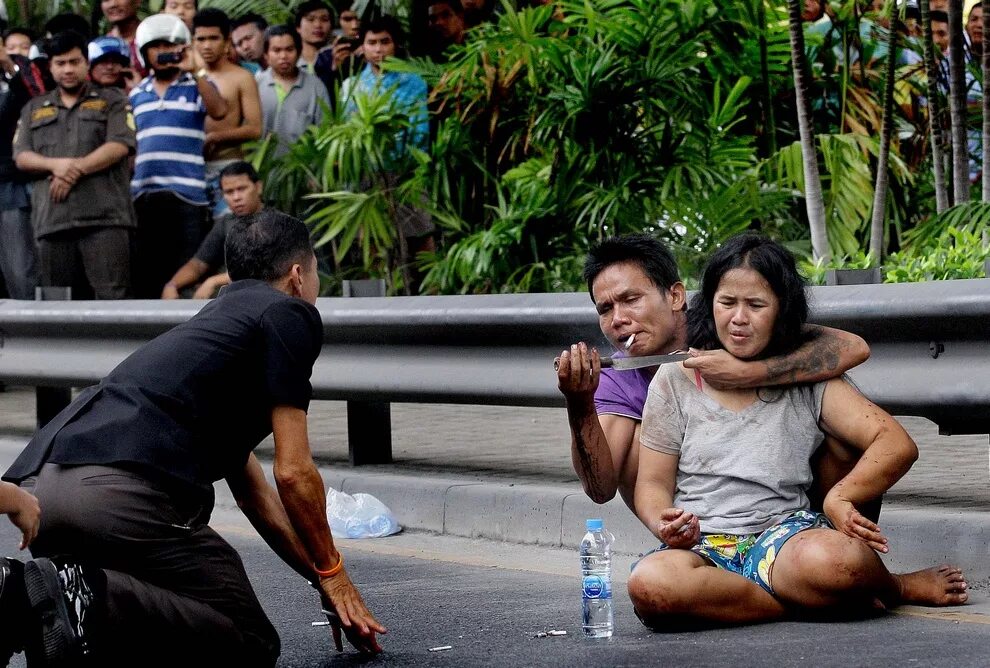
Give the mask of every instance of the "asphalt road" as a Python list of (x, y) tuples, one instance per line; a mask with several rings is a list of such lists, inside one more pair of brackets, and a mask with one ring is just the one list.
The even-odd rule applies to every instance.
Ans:
[[(234, 509), (218, 509), (213, 524), (240, 550), (259, 595), (281, 635), (283, 646), (280, 668), (338, 666), (608, 666), (639, 665), (702, 666), (750, 665), (799, 666), (990, 666), (990, 618), (985, 601), (956, 612), (913, 610), (857, 622), (788, 622), (762, 626), (688, 633), (656, 634), (646, 631), (635, 617), (622, 583), (629, 563), (616, 564), (615, 634), (610, 641), (581, 638), (579, 622), (580, 602), (577, 555), (568, 551), (411, 533), (373, 541), (340, 541), (350, 572), (372, 610), (391, 631), (381, 640), (386, 652), (372, 660), (350, 651), (338, 655), (332, 648), (328, 628), (310, 625), (321, 619), (317, 599), (305, 583), (278, 560)], [(0, 521), (0, 552), (10, 555), (16, 552), (15, 533), (9, 524)], [(564, 630), (567, 636), (536, 637), (539, 631)], [(24, 667), (23, 657), (18, 656), (11, 665)], [(439, 646), (452, 646), (448, 651), (429, 652)]]

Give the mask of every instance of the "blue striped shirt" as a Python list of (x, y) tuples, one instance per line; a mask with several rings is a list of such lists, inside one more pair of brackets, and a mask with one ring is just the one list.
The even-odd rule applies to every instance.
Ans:
[(145, 193), (164, 190), (171, 191), (183, 200), (195, 205), (209, 204), (206, 192), (204, 149), (206, 109), (192, 75), (185, 73), (172, 83), (160, 98), (154, 89), (152, 76), (145, 78), (129, 94), (136, 126), (137, 148), (131, 191), (135, 198)]

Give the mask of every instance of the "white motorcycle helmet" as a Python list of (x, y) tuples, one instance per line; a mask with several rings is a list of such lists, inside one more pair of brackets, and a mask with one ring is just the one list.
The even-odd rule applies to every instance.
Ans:
[(187, 27), (179, 17), (168, 14), (155, 14), (143, 20), (137, 28), (135, 40), (139, 58), (143, 67), (149, 68), (144, 50), (147, 45), (153, 42), (162, 41), (177, 45), (191, 43), (191, 35)]

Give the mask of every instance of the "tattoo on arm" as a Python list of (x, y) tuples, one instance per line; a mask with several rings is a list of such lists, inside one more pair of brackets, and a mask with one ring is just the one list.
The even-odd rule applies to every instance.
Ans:
[(839, 376), (841, 353), (851, 346), (848, 342), (816, 327), (807, 333), (807, 340), (801, 347), (789, 354), (770, 358), (765, 361), (767, 382), (773, 384), (789, 384)]

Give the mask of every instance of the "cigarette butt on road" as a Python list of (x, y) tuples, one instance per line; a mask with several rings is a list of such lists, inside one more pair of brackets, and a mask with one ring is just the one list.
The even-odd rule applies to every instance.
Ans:
[(329, 621), (315, 621), (311, 623), (311, 626), (316, 627), (327, 626), (331, 625)]
[(449, 645), (445, 645), (443, 646), (439, 646), (431, 648), (429, 648), (428, 652), (436, 652), (445, 651), (453, 649), (453, 646)]

